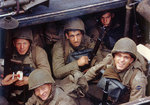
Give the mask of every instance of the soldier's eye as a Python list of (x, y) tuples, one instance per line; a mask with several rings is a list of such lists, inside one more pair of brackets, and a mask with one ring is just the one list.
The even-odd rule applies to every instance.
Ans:
[(25, 45), (28, 43), (23, 43)]
[(74, 35), (71, 35), (68, 37), (73, 38), (74, 38)]
[(20, 43), (16, 43), (17, 46), (18, 44), (18, 46), (22, 44)]
[(77, 36), (81, 36), (81, 34), (77, 34)]

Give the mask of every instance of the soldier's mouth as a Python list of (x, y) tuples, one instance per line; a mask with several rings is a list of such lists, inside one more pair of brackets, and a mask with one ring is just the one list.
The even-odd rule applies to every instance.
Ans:
[(46, 100), (47, 98), (47, 94), (45, 93), (46, 94), (42, 94), (41, 98), (43, 99), (41, 100)]

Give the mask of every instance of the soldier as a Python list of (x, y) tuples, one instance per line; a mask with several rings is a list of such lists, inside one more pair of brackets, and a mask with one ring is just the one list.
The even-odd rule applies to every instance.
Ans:
[[(109, 53), (110, 53), (113, 47), (117, 40), (121, 38), (123, 34), (123, 28), (118, 22), (114, 21), (114, 17), (115, 17), (114, 13), (113, 13), (110, 11), (105, 11), (101, 13), (100, 14), (98, 17), (98, 21), (96, 25), (94, 26), (96, 27), (94, 27), (89, 30), (89, 34), (94, 36), (90, 36), (95, 40), (98, 40), (96, 39), (100, 36), (101, 39), (103, 36), (102, 44), (101, 48), (102, 54), (104, 57)], [(105, 31), (105, 35), (104, 33)]]
[[(69, 56), (71, 54), (75, 52), (84, 51), (86, 52), (86, 50), (94, 48), (95, 43), (87, 36), (85, 35), (85, 31), (84, 24), (82, 20), (78, 18), (75, 18), (68, 21), (67, 22), (64, 27), (64, 33), (67, 39), (59, 41), (54, 45), (52, 52), (53, 67), (53, 71), (55, 78), (60, 79), (62, 79), (70, 75), (70, 74), (73, 75), (72, 78), (74, 78), (75, 79), (71, 79), (71, 76), (69, 77), (71, 80), (71, 82), (84, 87), (84, 89), (82, 90), (86, 91), (87, 89), (87, 85), (86, 81), (83, 76), (82, 78), (83, 72), (81, 71), (85, 69), (81, 68), (85, 66), (89, 63), (89, 59), (87, 55), (80, 55), (78, 59), (74, 60), (75, 61), (68, 62)], [(93, 61), (98, 62), (102, 60), (101, 52), (98, 50), (96, 57), (94, 58), (92, 62), (93, 64)], [(68, 88), (71, 84), (67, 86), (64, 88)], [(83, 105), (85, 104), (88, 105), (87, 103), (83, 103)], [(79, 83), (79, 80), (83, 82)], [(72, 86), (73, 89), (76, 86)], [(72, 81), (76, 81), (77, 82), (72, 82)], [(68, 89), (67, 89), (65, 90), (70, 90)]]
[[(41, 48), (37, 46), (33, 46), (32, 43), (32, 38), (33, 40), (32, 34), (32, 30), (28, 28), (24, 28), (16, 30), (13, 36), (13, 40), (14, 50), (12, 55), (12, 59), (10, 59), (9, 67), (11, 68), (4, 72), (5, 76), (3, 80), (2, 81), (2, 85), (10, 85), (8, 86), (12, 88), (9, 88), (10, 94), (8, 98), (9, 102), (14, 101), (15, 101), (15, 104), (21, 104), (25, 102), (31, 95), (32, 92), (29, 92), (27, 88), (28, 86), (28, 77), (31, 72), (35, 69), (37, 69), (35, 68), (47, 70), (51, 75), (51, 72), (47, 56), (46, 52)], [(20, 77), (16, 74), (18, 71), (22, 71), (23, 72), (23, 76), (21, 80), (19, 80)], [(18, 75), (21, 76), (21, 74)]]
[[(89, 37), (85, 35), (85, 30), (83, 21), (78, 18), (76, 18), (68, 21), (64, 27), (64, 32), (66, 37), (65, 41), (62, 40), (57, 42), (54, 46), (52, 52), (53, 68), (54, 76), (59, 79), (62, 79), (68, 75), (71, 71), (80, 70), (78, 71), (82, 70), (79, 68), (81, 67), (88, 64), (89, 60), (88, 56), (81, 56), (79, 59), (72, 62), (67, 63), (67, 57), (68, 57), (70, 53), (78, 51), (83, 50), (90, 48), (94, 48), (95, 43), (91, 40), (90, 39)], [(97, 53), (97, 57), (95, 57), (97, 61), (101, 61), (101, 54), (99, 50)]]
[[(105, 68), (106, 68), (104, 73), (103, 76), (107, 78), (110, 78), (115, 79), (119, 81), (124, 85), (128, 87), (130, 93), (128, 94), (131, 96), (122, 96), (125, 98), (118, 100), (121, 101), (127, 102), (128, 100), (124, 100), (128, 98), (129, 100), (130, 101), (136, 100), (136, 99), (140, 98), (145, 97), (145, 96), (147, 81), (146, 77), (143, 71), (145, 71), (145, 66), (143, 60), (144, 62), (144, 60), (140, 54), (137, 51), (136, 45), (134, 41), (128, 38), (121, 38), (121, 39), (117, 41), (111, 53), (112, 56), (109, 55), (111, 62), (108, 66), (106, 63)], [(99, 65), (99, 68), (98, 67), (96, 71), (96, 66), (94, 69), (94, 67), (85, 74), (85, 77), (88, 79), (86, 80), (90, 80), (90, 79), (94, 73), (95, 72), (97, 72), (100, 67)], [(91, 73), (90, 75), (87, 73)], [(100, 65), (102, 64), (97, 64)]]
[(76, 105), (76, 104), (73, 99), (66, 94), (63, 90), (63, 89), (58, 86), (57, 87), (54, 83), (54, 81), (52, 77), (46, 70), (43, 70), (39, 69), (41, 70), (36, 70), (31, 73), (29, 77), (29, 90), (34, 90), (34, 93), (31, 98), (30, 97), (26, 104), (24, 105)]

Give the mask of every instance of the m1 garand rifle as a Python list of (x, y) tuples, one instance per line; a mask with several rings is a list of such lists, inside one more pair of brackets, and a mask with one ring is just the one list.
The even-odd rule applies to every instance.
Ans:
[(98, 38), (97, 39), (96, 43), (93, 50), (92, 51), (92, 52), (89, 58), (90, 59), (89, 64), (91, 64), (91, 62), (95, 56), (97, 52), (102, 41), (107, 32), (104, 28), (101, 28), (101, 32)]
[(105, 89), (103, 95), (102, 102), (98, 105), (110, 105), (108, 102), (107, 97), (108, 99), (108, 91), (109, 85), (109, 81), (106, 81)]

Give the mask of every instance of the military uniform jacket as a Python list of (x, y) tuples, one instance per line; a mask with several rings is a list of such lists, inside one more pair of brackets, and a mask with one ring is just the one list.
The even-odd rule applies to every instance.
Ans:
[(24, 105), (76, 105), (76, 104), (72, 98), (67, 95), (66, 94), (61, 88), (57, 87), (55, 88), (51, 88), (54, 89), (51, 94), (48, 98), (47, 100), (43, 101), (37, 97), (34, 93), (31, 98), (30, 97), (26, 104)]
[[(28, 67), (34, 69), (32, 70), (36, 69), (40, 69), (49, 71), (51, 74), (50, 67), (47, 56), (46, 52), (41, 48), (37, 46), (34, 46), (23, 59), (22, 63), (25, 64), (29, 65), (31, 67)], [(16, 86), (12, 84), (10, 88), (8, 88), (12, 90), (9, 92), (16, 94), (18, 94), (18, 95), (18, 96), (21, 100), (21, 101), (25, 102), (29, 96), (30, 97), (32, 94), (32, 92), (30, 91), (28, 91), (28, 87), (27, 85), (21, 86)], [(13, 59), (15, 59), (20, 60), (20, 56), (19, 55), (14, 53), (13, 55)], [(12, 73), (13, 69), (12, 71), (12, 67), (8, 73)], [(32, 71), (28, 73), (29, 74), (24, 76), (28, 76)], [(27, 95), (23, 95), (24, 93), (29, 94)], [(18, 93), (18, 90), (20, 93), (22, 94), (19, 94)], [(23, 70), (24, 72), (24, 69)]]
[[(35, 69), (41, 69), (49, 71), (51, 74), (50, 66), (48, 60), (47, 54), (46, 54), (45, 50), (40, 47), (36, 46), (33, 46), (32, 48), (24, 58), (22, 62), (24, 64), (29, 64), (30, 66), (31, 67)], [(20, 60), (20, 56), (17, 55), (19, 54), (14, 53), (12, 56), (13, 60), (14, 59)]]
[[(76, 70), (80, 70), (79, 65), (78, 67), (77, 61), (74, 61), (70, 63), (66, 64), (65, 63), (65, 59), (63, 45), (64, 45), (62, 40), (60, 41), (58, 41), (54, 46), (52, 52), (52, 57), (53, 63), (52, 61), (53, 66), (53, 70), (54, 74), (55, 77), (60, 79), (65, 77), (72, 71)], [(90, 38), (85, 35), (84, 34), (84, 39), (81, 43), (81, 47), (77, 50), (81, 50), (89, 48), (94, 48), (95, 43), (94, 42), (90, 40)], [(98, 62), (102, 60), (101, 52), (99, 50), (97, 53), (97, 58), (96, 56), (97, 62)], [(70, 45), (69, 43), (68, 49), (67, 47), (69, 53), (74, 52), (74, 50)], [(67, 39), (66, 41), (68, 41)]]
[(142, 69), (141, 66), (142, 66), (140, 62), (138, 61), (136, 61), (128, 67), (126, 71), (119, 73), (118, 74), (115, 70), (115, 67), (113, 66), (111, 66), (107, 69), (106, 70), (104, 74), (104, 77), (117, 79), (118, 80), (122, 82), (122, 84), (128, 87), (130, 91), (130, 97), (128, 97), (129, 99), (129, 101), (131, 101), (141, 98), (145, 97), (145, 96), (147, 81), (145, 74), (144, 74)]

